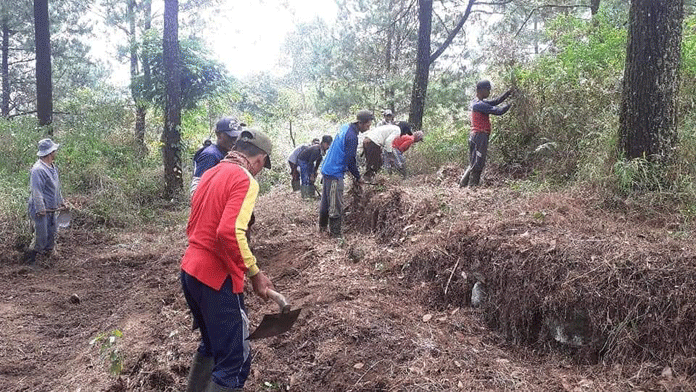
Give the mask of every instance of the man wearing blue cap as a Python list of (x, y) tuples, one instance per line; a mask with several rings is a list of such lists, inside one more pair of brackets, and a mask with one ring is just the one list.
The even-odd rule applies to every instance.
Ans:
[(240, 123), (236, 117), (229, 116), (219, 120), (216, 125), (216, 134), (217, 140), (216, 144), (210, 144), (198, 150), (194, 156), (194, 171), (190, 191), (192, 196), (204, 172), (218, 164), (233, 147), (239, 135), (244, 124)]
[(36, 264), (36, 255), (49, 256), (54, 249), (55, 235), (57, 229), (55, 211), (65, 208), (61, 190), (61, 186), (57, 169), (54, 164), (56, 151), (60, 146), (49, 139), (42, 139), (38, 144), (37, 161), (30, 170), (30, 196), (28, 200), (28, 211), (33, 223), (35, 233), (34, 246), (28, 253), (26, 258), (30, 265)]

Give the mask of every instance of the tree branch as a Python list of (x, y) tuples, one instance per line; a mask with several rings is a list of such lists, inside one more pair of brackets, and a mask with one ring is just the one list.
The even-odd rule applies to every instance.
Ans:
[(521, 26), (517, 32), (514, 37), (517, 37), (528, 21), (534, 13), (535, 12), (543, 8), (554, 8), (552, 7), (561, 8), (590, 8), (590, 6), (588, 5), (542, 5), (531, 10), (530, 12)]
[(431, 55), (429, 59), (429, 63), (432, 64), (447, 48), (451, 43), (455, 37), (459, 32), (468, 18), (471, 12), (472, 7), (477, 0), (469, 0), (467, 7), (464, 14), (453, 30), (448, 34), (448, 36), (440, 47)]
[(505, 0), (507, 1), (495, 2), (480, 2), (476, 4), (478, 5), (482, 5), (495, 6), (506, 5), (512, 2), (514, 0)]

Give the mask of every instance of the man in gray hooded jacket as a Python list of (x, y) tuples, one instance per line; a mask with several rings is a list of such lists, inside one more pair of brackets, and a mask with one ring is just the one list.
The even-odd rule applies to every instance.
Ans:
[(61, 186), (57, 169), (54, 164), (56, 151), (60, 146), (50, 139), (42, 139), (38, 144), (38, 150), (37, 154), (39, 158), (30, 170), (30, 195), (28, 201), (28, 211), (33, 223), (35, 233), (34, 246), (28, 253), (26, 257), (29, 264), (35, 264), (37, 254), (47, 256), (53, 251), (57, 228), (56, 223), (56, 215), (58, 210), (65, 208), (61, 190)]

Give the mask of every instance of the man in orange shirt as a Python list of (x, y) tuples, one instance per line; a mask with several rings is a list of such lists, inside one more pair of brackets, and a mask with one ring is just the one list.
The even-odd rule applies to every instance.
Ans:
[(251, 362), (250, 349), (248, 340), (249, 330), (243, 293), (245, 275), (251, 281), (254, 293), (267, 300), (267, 290), (274, 285), (256, 265), (256, 259), (249, 248), (246, 233), (260, 187), (254, 178), (264, 167), (270, 168), (271, 141), (264, 133), (251, 129), (242, 131), (234, 147), (221, 162), (204, 173), (192, 198), (190, 216), (187, 228), (188, 245), (181, 263), (181, 279), (184, 294), (196, 325), (200, 327), (201, 341), (192, 362), (186, 391), (241, 391), (248, 376)]

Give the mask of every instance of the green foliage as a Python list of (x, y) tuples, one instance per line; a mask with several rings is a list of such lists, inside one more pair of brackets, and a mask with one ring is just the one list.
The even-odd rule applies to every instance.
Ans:
[(515, 96), (513, 109), (506, 115), (496, 120), (494, 132), (498, 132), (492, 145), (499, 153), (491, 155), (505, 166), (514, 165), (536, 169), (541, 178), (549, 177), (555, 181), (567, 181), (575, 178), (582, 165), (602, 165), (597, 158), (607, 156), (606, 151), (613, 151), (614, 145), (598, 144), (597, 141), (613, 141), (612, 137), (604, 136), (614, 132), (620, 99), (621, 79), (625, 56), (626, 40), (626, 30), (615, 26), (605, 13), (600, 12), (591, 20), (583, 20), (563, 15), (551, 21), (546, 32), (550, 40), (549, 55), (544, 55), (527, 65), (513, 67), (506, 78), (508, 85), (516, 87), (519, 91)]
[(42, 133), (37, 128), (35, 119), (21, 118), (14, 122), (0, 120), (0, 136), (4, 142), (0, 144), (0, 234), (13, 246), (19, 249), (30, 244), (31, 236), (29, 220), (27, 213), (27, 206), (29, 174), (29, 169), (36, 159), (36, 142)]
[(123, 356), (117, 345), (117, 340), (123, 337), (122, 331), (116, 329), (109, 332), (104, 332), (89, 341), (90, 346), (99, 346), (100, 357), (104, 360), (108, 360), (110, 373), (116, 376), (120, 375), (123, 368)]
[(452, 164), (464, 165), (468, 165), (468, 143), (469, 131), (468, 127), (463, 124), (451, 123), (435, 128), (429, 130), (422, 142), (416, 143), (405, 153), (407, 170), (409, 174), (420, 174), (431, 173), (435, 171), (440, 167)]
[[(162, 191), (162, 168), (157, 148), (152, 155), (143, 156), (140, 148), (131, 135), (130, 111), (123, 101), (104, 93), (93, 90), (84, 89), (75, 91), (71, 98), (60, 103), (72, 113), (59, 117), (55, 124), (53, 140), (61, 145), (55, 161), (60, 174), (64, 197), (75, 204), (77, 209), (73, 216), (73, 226), (120, 226), (156, 219), (156, 214), (152, 211), (159, 202)], [(0, 234), (19, 249), (30, 242), (29, 219), (27, 215), (27, 200), (29, 195), (28, 172), (36, 160), (37, 141), (45, 137), (44, 130), (37, 128), (35, 117), (18, 117), (10, 121), (0, 119), (0, 137), (3, 141), (0, 151)]]
[[(87, 35), (91, 33), (89, 25), (83, 17), (89, 7), (89, 2), (66, 0), (49, 1), (49, 15), (50, 21), (53, 97), (56, 101), (67, 95), (72, 89), (92, 85), (97, 82), (98, 78), (104, 76), (103, 71), (88, 59)], [(35, 53), (33, 1), (27, 0), (0, 1), (0, 17), (6, 25), (8, 36), (8, 58), (9, 106), (11, 114), (28, 113), (36, 109), (36, 89), (34, 51)]]
[[(181, 79), (182, 97), (182, 109), (194, 109), (203, 100), (223, 93), (230, 85), (223, 65), (217, 61), (212, 59), (211, 55), (201, 40), (195, 37), (190, 37), (179, 40), (182, 66)], [(147, 83), (144, 75), (139, 75), (132, 82), (136, 90), (140, 92), (143, 98), (163, 109), (166, 101), (164, 70), (161, 33), (153, 29), (146, 34), (141, 44), (143, 53), (150, 59), (151, 83)]]

